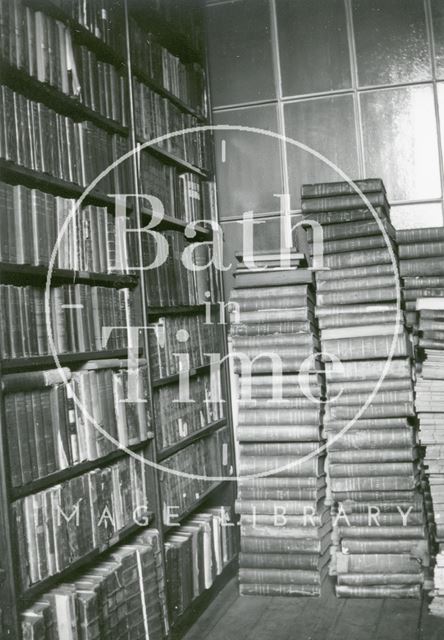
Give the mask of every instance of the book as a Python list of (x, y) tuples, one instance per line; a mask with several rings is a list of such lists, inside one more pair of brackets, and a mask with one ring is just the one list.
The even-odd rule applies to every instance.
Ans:
[(312, 282), (313, 276), (311, 272), (307, 270), (302, 270), (297, 269), (290, 271), (280, 271), (265, 273), (255, 273), (241, 272), (235, 273), (234, 289), (251, 287), (274, 286), (294, 284), (301, 284), (305, 283), (309, 284)]
[(356, 195), (356, 187), (360, 189), (363, 193), (381, 192), (385, 192), (385, 187), (381, 178), (372, 178), (363, 180), (355, 180), (351, 183), (345, 182), (336, 182), (309, 184), (302, 185), (301, 190), (301, 198), (306, 199), (326, 197), (348, 195)]
[[(317, 197), (312, 197), (302, 200), (301, 204), (302, 212), (306, 214), (311, 212), (330, 211), (338, 211), (356, 208), (361, 209), (366, 205), (365, 201), (356, 192), (352, 195), (341, 195)], [(365, 196), (372, 206), (381, 206), (390, 209), (384, 191), (365, 192)]]

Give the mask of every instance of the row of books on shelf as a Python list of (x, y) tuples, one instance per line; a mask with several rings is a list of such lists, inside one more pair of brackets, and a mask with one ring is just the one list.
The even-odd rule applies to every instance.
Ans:
[[(208, 353), (220, 353), (221, 345), (220, 326), (214, 322), (207, 322), (207, 314), (199, 312), (195, 315), (169, 316), (161, 317), (152, 323), (153, 335), (150, 341), (150, 363), (152, 374), (155, 380), (176, 374), (180, 371), (196, 368), (210, 363)], [(188, 360), (183, 356), (188, 353)]]
[[(205, 180), (191, 172), (180, 172), (174, 167), (147, 153), (142, 153), (138, 155), (139, 163), (139, 171), (141, 186), (141, 194), (148, 196), (154, 196), (161, 200), (165, 214), (187, 222), (202, 220), (212, 220), (217, 221), (217, 204), (215, 183), (209, 180)], [(141, 198), (141, 206), (149, 211), (153, 210), (148, 198)]]
[(153, 396), (155, 423), (157, 431), (157, 444), (160, 449), (173, 445), (206, 427), (222, 419), (224, 415), (222, 392), (219, 375), (211, 379), (209, 373), (201, 376), (192, 377), (189, 381), (189, 392), (185, 401), (180, 399), (180, 388), (176, 385), (168, 385), (154, 390)]
[[(189, 243), (181, 232), (173, 231), (166, 231), (163, 236), (168, 244), (168, 248), (165, 247), (167, 258), (160, 267), (146, 269), (146, 295), (150, 305), (167, 307), (179, 305), (196, 305), (218, 301), (220, 297), (218, 274), (212, 261), (213, 248), (205, 243)], [(157, 254), (156, 239), (145, 233), (142, 237), (142, 250), (143, 256), (151, 256), (151, 262)], [(186, 267), (184, 260), (189, 263)]]
[(156, 86), (161, 87), (178, 98), (188, 107), (204, 116), (207, 114), (205, 79), (204, 69), (197, 63), (184, 63), (159, 42), (153, 34), (146, 31), (134, 18), (130, 16), (129, 25), (129, 37), (132, 68), (136, 70), (136, 75), (151, 80)]
[(232, 508), (227, 506), (206, 509), (198, 512), (184, 522), (182, 526), (168, 535), (165, 540), (166, 576), (169, 615), (171, 623), (175, 622), (201, 594), (212, 586), (217, 577), (235, 556), (237, 545), (237, 529), (232, 519)]
[[(127, 348), (127, 326), (135, 326), (131, 312), (129, 290), (100, 287), (78, 284), (50, 288), (50, 298), (49, 302), (51, 327), (47, 327), (47, 320), (45, 308), (45, 289), (41, 287), (28, 286), (0, 285), (0, 307), (2, 315), (1, 334), (2, 358), (10, 358), (47, 355), (51, 353), (49, 338), (50, 332), (57, 353), (74, 353), (87, 351), (118, 350)], [(102, 338), (103, 327), (113, 327), (105, 344)]]
[[(128, 109), (128, 90), (126, 77), (112, 65), (97, 58), (96, 54), (73, 40), (71, 28), (67, 24), (40, 10), (36, 10), (30, 5), (18, 0), (14, 5), (14, 11), (6, 12), (2, 23), (4, 39), (3, 59), (42, 83), (48, 84), (67, 96), (71, 96), (87, 107), (103, 116), (126, 126), (129, 122)], [(13, 35), (9, 35), (10, 28), (14, 28)]]
[(88, 31), (94, 36), (105, 43), (116, 53), (122, 55), (125, 49), (125, 43), (124, 30), (122, 26), (124, 19), (123, 3), (112, 0), (56, 0), (55, 4), (59, 6), (64, 13)]
[(203, 26), (202, 13), (198, 4), (193, 4), (189, 3), (186, 5), (180, 0), (149, 0), (147, 4), (147, 8), (159, 15), (169, 27), (184, 38), (188, 46), (192, 48), (198, 54), (203, 50)]
[(177, 519), (184, 515), (204, 493), (216, 486), (222, 479), (232, 477), (233, 473), (233, 454), (229, 429), (226, 425), (204, 438), (190, 444), (183, 449), (172, 455), (162, 462), (164, 469), (159, 473), (161, 497), (164, 515), (164, 523), (168, 525), (177, 523)]
[[(128, 124), (128, 106), (126, 77), (111, 64), (98, 59), (95, 53), (76, 41), (76, 30), (71, 28), (67, 23), (52, 16), (43, 9), (37, 10), (21, 0), (17, 0), (8, 11), (8, 3), (3, 3), (1, 28), (2, 44), (1, 53), (4, 60), (41, 82), (49, 84), (65, 94), (79, 99), (81, 103), (104, 116), (125, 125)], [(205, 73), (201, 66), (195, 62), (185, 63), (158, 42), (154, 36), (140, 27), (136, 20), (131, 18), (129, 23), (132, 64), (147, 78), (175, 96), (191, 109), (206, 115), (205, 84)]]
[(208, 147), (210, 140), (208, 132), (203, 130), (191, 131), (187, 133), (182, 133), (183, 130), (199, 127), (199, 120), (194, 116), (181, 110), (177, 105), (137, 80), (133, 77), (135, 127), (136, 137), (142, 142), (156, 139), (168, 135), (166, 139), (156, 142), (156, 146), (166, 150), (176, 157), (203, 169), (211, 170), (211, 153)]
[(158, 530), (146, 529), (123, 545), (114, 549), (111, 554), (69, 581), (65, 581), (44, 594), (21, 614), (22, 637), (37, 640), (46, 640), (57, 638), (98, 640), (106, 638), (121, 638), (161, 640), (168, 631), (165, 579), (162, 568), (161, 551)]
[[(0, 261), (11, 263), (39, 266), (48, 266), (53, 254), (54, 258), (52, 264), (56, 268), (97, 273), (115, 273), (123, 271), (116, 264), (116, 218), (107, 207), (90, 205), (77, 208), (76, 200), (57, 196), (21, 185), (13, 185), (0, 182), (0, 200), (4, 214), (2, 224), (2, 238), (0, 244)], [(179, 210), (184, 220), (190, 222), (200, 219), (205, 210), (209, 218), (216, 215), (214, 183), (183, 180), (183, 175), (188, 177), (193, 174), (184, 174), (179, 176)], [(128, 255), (129, 262), (137, 267), (137, 259)], [(130, 244), (132, 252), (136, 253), (136, 242)], [(127, 234), (128, 241), (136, 234)]]
[[(39, 102), (31, 100), (5, 86), (1, 86), (1, 104), (3, 125), (0, 129), (0, 157), (39, 173), (46, 173), (56, 178), (83, 186), (90, 184), (100, 173), (129, 150), (129, 143), (127, 139), (116, 134), (110, 134), (89, 122), (76, 122), (70, 118), (59, 114)], [(105, 193), (128, 193), (133, 182), (131, 164), (128, 160), (119, 164), (99, 181), (99, 190)]]
[(74, 73), (78, 83), (77, 88), (78, 99), (84, 106), (99, 114), (124, 126), (129, 126), (129, 94), (127, 77), (121, 73), (111, 64), (101, 61), (94, 53), (84, 46), (74, 46), (74, 53), (75, 66)]
[[(145, 361), (140, 361), (136, 376), (126, 369), (127, 361), (111, 360), (90, 361), (74, 372), (67, 368), (7, 375), (3, 379), (6, 427), (12, 486), (19, 487), (76, 464), (98, 459), (120, 448), (138, 444), (148, 439), (151, 422), (147, 393), (147, 369)], [(130, 386), (134, 384), (138, 402), (130, 402)]]
[[(62, 269), (98, 273), (116, 273), (120, 271), (116, 264), (116, 218), (107, 207), (90, 205), (77, 208), (75, 200), (58, 196), (21, 185), (13, 185), (0, 182), (0, 200), (4, 213), (2, 223), (2, 236), (0, 244), (0, 261), (9, 263), (39, 266), (48, 266), (54, 252), (53, 267)], [(214, 183), (199, 180), (195, 175), (186, 173), (179, 175), (179, 211), (185, 221), (199, 220), (205, 211), (209, 218), (216, 215)], [(129, 262), (137, 267), (137, 259), (128, 255)], [(136, 242), (130, 244), (132, 252), (136, 253)], [(127, 234), (127, 239), (131, 241), (133, 234)], [(188, 179), (192, 176), (197, 180)]]
[(2, 239), (0, 245), (0, 261), (17, 264), (24, 264), (38, 266), (48, 266), (54, 252), (53, 267), (61, 269), (101, 273), (116, 273), (116, 231), (115, 216), (105, 207), (90, 205), (76, 209), (76, 200), (54, 195), (20, 185), (0, 183), (0, 199), (3, 213), (2, 226)]
[(131, 457), (125, 457), (108, 466), (68, 480), (43, 491), (27, 496), (12, 503), (13, 523), (16, 533), (19, 552), (18, 568), (22, 590), (62, 571), (92, 551), (107, 547), (121, 531), (140, 522), (145, 523), (149, 516), (146, 487), (145, 464)]

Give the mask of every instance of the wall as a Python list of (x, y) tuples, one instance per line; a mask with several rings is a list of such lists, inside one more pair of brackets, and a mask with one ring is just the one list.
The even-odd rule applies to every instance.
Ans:
[[(444, 67), (444, 1), (434, 0), (212, 0), (206, 6), (213, 123), (254, 127), (290, 137), (313, 148), (338, 166), (351, 178), (379, 176), (384, 179), (392, 209), (392, 221), (397, 228), (443, 225)], [(303, 183), (341, 179), (333, 169), (307, 151), (278, 139), (253, 132), (219, 131), (216, 137), (216, 150), (220, 213), (228, 246), (227, 262), (242, 242), (240, 219), (244, 211), (253, 211), (258, 223), (253, 229), (256, 246), (279, 242), (281, 230), (277, 218), (280, 200), (274, 194), (290, 193), (291, 212), (297, 212), (300, 206), (300, 188)]]

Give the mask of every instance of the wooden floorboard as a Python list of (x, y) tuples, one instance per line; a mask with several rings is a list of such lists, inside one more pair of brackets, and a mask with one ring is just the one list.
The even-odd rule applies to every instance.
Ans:
[(376, 638), (376, 632), (377, 624), (383, 604), (383, 599), (366, 600), (356, 599), (336, 599), (331, 602), (332, 607), (338, 609), (338, 613), (325, 640), (368, 640)]
[(183, 640), (444, 640), (444, 621), (428, 615), (427, 600), (367, 599), (336, 599), (332, 580), (324, 584), (322, 598), (302, 598), (264, 597), (257, 596), (239, 597), (237, 583), (234, 578), (222, 591), (202, 616), (189, 631)]

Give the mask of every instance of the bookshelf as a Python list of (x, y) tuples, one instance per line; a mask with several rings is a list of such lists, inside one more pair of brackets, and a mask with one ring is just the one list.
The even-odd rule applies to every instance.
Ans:
[[(32, 258), (17, 259), (26, 250), (17, 246), (16, 233), (24, 237), (43, 223), (53, 230), (63, 212), (63, 202), (75, 203), (91, 180), (115, 158), (171, 130), (209, 124), (207, 86), (204, 72), (205, 54), (200, 32), (200, 8), (185, 7), (173, 0), (161, 4), (154, 0), (141, 10), (137, 2), (93, 0), (85, 13), (79, 12), (80, 1), (23, 0), (12, 4), (2, 0), (3, 29), (12, 33), (0, 50), (3, 106), (12, 105), (18, 151), (12, 148), (5, 128), (0, 133), (0, 180), (6, 186), (4, 203), (10, 258), (0, 246), (0, 281), (8, 315), (10, 308), (21, 317), (21, 331), (25, 335), (29, 318), (21, 309), (23, 291), (45, 290), (49, 256), (31, 244)], [(193, 428), (184, 435), (166, 431), (155, 401), (157, 394), (178, 392), (180, 377), (176, 371), (156, 375), (153, 359), (153, 332), (141, 330), (139, 361), (145, 364), (142, 385), (147, 402), (142, 415), (138, 412), (139, 440), (113, 450), (99, 449), (99, 436), (83, 430), (81, 442), (79, 418), (60, 380), (35, 389), (27, 387), (30, 377), (57, 368), (51, 352), (31, 349), (22, 336), (24, 355), (7, 355), (5, 332), (0, 338), (0, 379), (22, 376), (24, 383), (13, 391), (0, 385), (0, 547), (5, 550), (0, 561), (0, 611), (6, 638), (21, 640), (23, 612), (67, 583), (72, 584), (97, 567), (116, 562), (114, 554), (122, 544), (138, 544), (145, 527), (129, 521), (123, 505), (121, 522), (102, 540), (91, 524), (77, 541), (83, 549), (59, 567), (43, 568), (45, 552), (37, 546), (56, 526), (51, 517), (35, 543), (40, 563), (28, 584), (23, 583), (24, 546), (47, 505), (60, 490), (74, 505), (78, 483), (91, 488), (94, 478), (111, 478), (118, 484), (130, 472), (131, 505), (143, 494), (148, 505), (147, 521), (158, 533), (161, 573), (165, 581), (164, 538), (174, 531), (163, 523), (163, 487), (153, 466), (137, 462), (127, 452), (173, 469), (177, 456), (194, 456), (203, 447), (211, 447), (215, 454), (233, 461), (228, 374), (224, 364), (220, 373), (219, 390), (226, 400), (223, 410), (208, 395), (211, 385), (209, 364), (193, 352), (189, 373), (190, 384), (199, 387), (200, 414), (192, 414)], [(91, 217), (79, 224), (69, 241), (83, 266), (54, 265), (50, 290), (61, 288), (71, 303), (77, 295), (91, 296), (94, 290), (118, 292), (120, 312), (142, 327), (163, 321), (175, 332), (180, 327), (202, 331), (208, 313), (214, 323), (223, 297), (221, 275), (215, 272), (207, 282), (210, 298), (203, 300), (198, 276), (188, 281), (180, 269), (180, 249), (192, 242), (211, 242), (212, 230), (207, 221), (216, 220), (211, 139), (194, 133), (195, 139), (147, 146), (86, 195), (79, 210), (90, 209)], [(166, 278), (178, 278), (179, 286), (168, 287), (167, 297), (153, 299), (153, 279), (143, 269), (123, 274), (109, 270), (113, 250), (99, 224), (112, 233), (115, 204), (112, 193), (144, 194), (149, 187), (157, 197), (166, 198), (165, 215), (155, 231), (166, 235), (171, 251)], [(85, 385), (103, 423), (113, 414), (121, 430), (131, 428), (116, 410), (119, 385), (125, 379), (129, 353), (123, 339), (105, 349), (80, 348), (93, 326), (72, 311), (63, 316), (71, 342), (78, 347), (58, 352), (57, 363), (70, 372), (70, 384)], [(25, 435), (42, 458), (38, 427), (44, 414), (44, 398), (56, 388), (63, 394), (68, 422), (57, 428), (69, 432), (71, 463), (44, 473), (41, 469), (21, 484), (13, 480), (11, 409), (28, 393)], [(233, 482), (207, 480), (181, 510), (176, 521), (181, 525), (203, 509), (234, 503)], [(152, 219), (152, 212), (135, 197), (126, 211), (131, 228), (142, 228)], [(234, 572), (232, 559), (210, 587), (191, 604), (194, 611), (210, 600)], [(227, 354), (225, 328), (220, 324), (204, 343)], [(174, 624), (164, 620), (164, 635), (179, 637), (190, 614), (186, 610)], [(10, 226), (24, 189), (28, 195), (29, 215), (25, 207), (20, 229)], [(142, 264), (148, 250), (139, 234), (129, 248), (132, 259)], [(54, 148), (57, 161), (38, 159), (40, 139)], [(110, 409), (100, 395), (105, 380), (113, 380)], [(149, 41), (150, 60), (140, 59), (146, 52), (131, 45), (139, 37)], [(93, 68), (101, 87), (86, 86), (87, 71)], [(56, 203), (41, 223), (41, 201)], [(161, 105), (167, 115), (163, 123), (156, 121), (155, 105)], [(151, 58), (159, 54), (163, 60), (160, 76)], [(44, 34), (44, 49), (37, 54), (38, 32)], [(63, 343), (64, 333), (58, 319), (54, 330)], [(80, 453), (93, 443), (97, 448), (95, 455)], [(184, 232), (192, 221), (195, 234), (189, 239)], [(80, 141), (80, 159), (69, 149)], [(48, 117), (57, 125), (49, 137)], [(141, 122), (147, 131), (152, 126), (150, 135), (140, 135)], [(33, 307), (35, 324), (42, 310)], [(161, 580), (156, 572), (159, 594), (162, 603)], [(94, 268), (99, 252), (102, 268)], [(64, 70), (64, 56), (73, 57)], [(29, 524), (30, 503), (34, 525)], [(111, 313), (109, 301), (103, 312)], [(30, 33), (35, 26), (44, 31)], [(56, 546), (55, 555), (64, 553)]]

